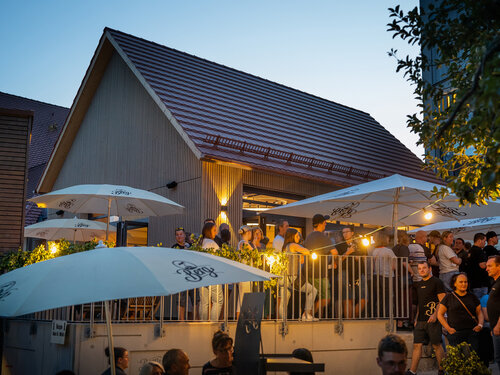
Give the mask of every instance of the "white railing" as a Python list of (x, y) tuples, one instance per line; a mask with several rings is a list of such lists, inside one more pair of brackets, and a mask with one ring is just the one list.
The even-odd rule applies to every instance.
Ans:
[[(227, 322), (237, 319), (242, 293), (252, 291), (264, 292), (266, 296), (264, 319), (271, 320), (300, 320), (304, 318), (325, 320), (362, 319), (408, 319), (410, 309), (408, 269), (404, 265), (408, 263), (407, 258), (384, 258), (353, 256), (342, 257), (336, 256), (319, 256), (314, 261), (308, 256), (292, 254), (288, 257), (288, 270), (274, 287), (267, 287), (263, 282), (253, 283), (249, 282), (195, 289), (170, 296), (160, 297), (147, 297), (113, 300), (111, 306), (112, 310), (111, 315), (114, 322), (136, 322), (201, 321), (206, 320)], [(103, 302), (98, 302), (49, 310), (24, 316), (28, 319), (43, 320), (59, 319), (74, 322), (85, 322), (96, 323), (105, 321)], [(308, 316), (304, 313), (307, 307), (315, 316)]]

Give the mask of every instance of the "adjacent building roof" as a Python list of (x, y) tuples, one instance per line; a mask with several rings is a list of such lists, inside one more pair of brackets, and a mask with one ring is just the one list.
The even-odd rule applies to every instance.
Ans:
[[(118, 31), (106, 28), (89, 70), (75, 101), (84, 93), (85, 84), (92, 81), (92, 70), (98, 66), (99, 55), (109, 54), (104, 47), (109, 44), (118, 52), (198, 157), (236, 163), (254, 168), (293, 174), (328, 181), (342, 185), (349, 185), (398, 173), (403, 175), (435, 182), (435, 177), (430, 173), (422, 170), (422, 161), (367, 113), (222, 65)], [(66, 143), (57, 163), (59, 164), (70, 146)]]
[[(0, 108), (20, 110), (28, 110), (34, 112), (28, 159), (28, 181), (26, 191), (27, 198), (32, 197), (42, 174), (49, 160), (52, 150), (65, 123), (66, 118), (69, 112), (68, 108), (22, 97), (2, 92), (0, 92)], [(27, 210), (25, 220), (26, 225), (33, 224), (37, 219), (41, 210), (31, 204), (27, 204), (26, 208)]]

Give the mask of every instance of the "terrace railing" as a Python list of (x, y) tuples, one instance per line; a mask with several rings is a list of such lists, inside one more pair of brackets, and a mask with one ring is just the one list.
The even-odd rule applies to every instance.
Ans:
[[(408, 319), (410, 310), (408, 258), (382, 258), (366, 256), (330, 256), (322, 255), (313, 260), (310, 256), (291, 254), (288, 257), (288, 270), (275, 282), (241, 283), (208, 287), (208, 290), (195, 289), (169, 296), (151, 296), (114, 300), (111, 305), (113, 322), (159, 322), (188, 321), (204, 321), (199, 317), (206, 315), (206, 320), (226, 322), (237, 320), (242, 292), (257, 291), (266, 293), (264, 320), (279, 320), (286, 326), (286, 321), (311, 320), (337, 320), (341, 322), (345, 319), (389, 319), (391, 326), (394, 319)], [(65, 320), (71, 322), (88, 322), (92, 324), (105, 321), (104, 306), (103, 302), (97, 302), (49, 310), (24, 316), (23, 318), (38, 320)], [(200, 309), (203, 304), (207, 308), (217, 305), (212, 311), (221, 312), (216, 316), (210, 316), (210, 310), (204, 314)], [(203, 299), (205, 295), (219, 296), (222, 292), (222, 299), (213, 298), (209, 305)], [(266, 260), (262, 268), (268, 272), (270, 262)], [(306, 308), (311, 310), (311, 315), (307, 315)]]

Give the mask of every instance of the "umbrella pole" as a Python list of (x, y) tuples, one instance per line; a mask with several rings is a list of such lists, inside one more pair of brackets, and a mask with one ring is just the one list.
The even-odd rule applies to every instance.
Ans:
[(106, 235), (106, 243), (108, 240), (109, 229), (110, 221), (110, 214), (111, 204), (111, 200), (109, 197), (108, 202), (108, 214), (107, 218)]
[(106, 322), (107, 326), (108, 340), (109, 355), (110, 361), (111, 375), (116, 375), (114, 348), (112, 330), (111, 321), (111, 317), (109, 305), (110, 301), (104, 301), (105, 308)]
[(398, 243), (398, 225), (397, 227), (398, 219), (398, 203), (400, 191), (400, 188), (397, 188), (394, 196), (393, 209), (393, 213), (392, 224), (394, 231), (394, 245), (395, 247)]

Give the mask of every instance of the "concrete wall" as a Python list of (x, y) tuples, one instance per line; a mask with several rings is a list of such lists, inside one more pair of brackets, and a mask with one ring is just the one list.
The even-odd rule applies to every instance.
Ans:
[[(63, 368), (69, 368), (81, 375), (98, 375), (108, 367), (104, 351), (107, 344), (106, 328), (104, 324), (96, 325), (96, 337), (87, 339), (84, 332), (89, 325), (77, 324), (69, 324), (65, 345), (50, 344), (50, 322), (36, 322), (36, 333), (30, 334), (31, 321), (10, 321), (5, 337), (2, 374), (15, 375), (52, 375)], [(264, 322), (261, 328), (264, 353), (291, 353), (295, 348), (304, 347), (311, 349), (315, 361), (325, 363), (326, 369), (325, 374), (346, 375), (362, 373), (367, 374), (380, 373), (375, 361), (377, 343), (385, 334), (386, 321), (348, 321), (344, 323), (344, 332), (342, 336), (335, 333), (335, 321), (327, 322), (289, 322), (289, 333), (284, 337), (279, 334), (280, 324), (275, 322)], [(216, 323), (187, 323), (178, 322), (165, 325), (165, 337), (155, 337), (154, 330), (155, 324), (113, 324), (114, 342), (116, 346), (123, 346), (129, 350), (130, 366), (126, 372), (131, 375), (137, 375), (142, 364), (150, 360), (160, 361), (165, 351), (171, 348), (182, 348), (188, 353), (192, 367), (190, 375), (201, 375), (201, 368), (205, 362), (213, 357), (210, 345), (212, 335), (220, 327)], [(234, 337), (236, 324), (229, 325), (229, 334)]]

